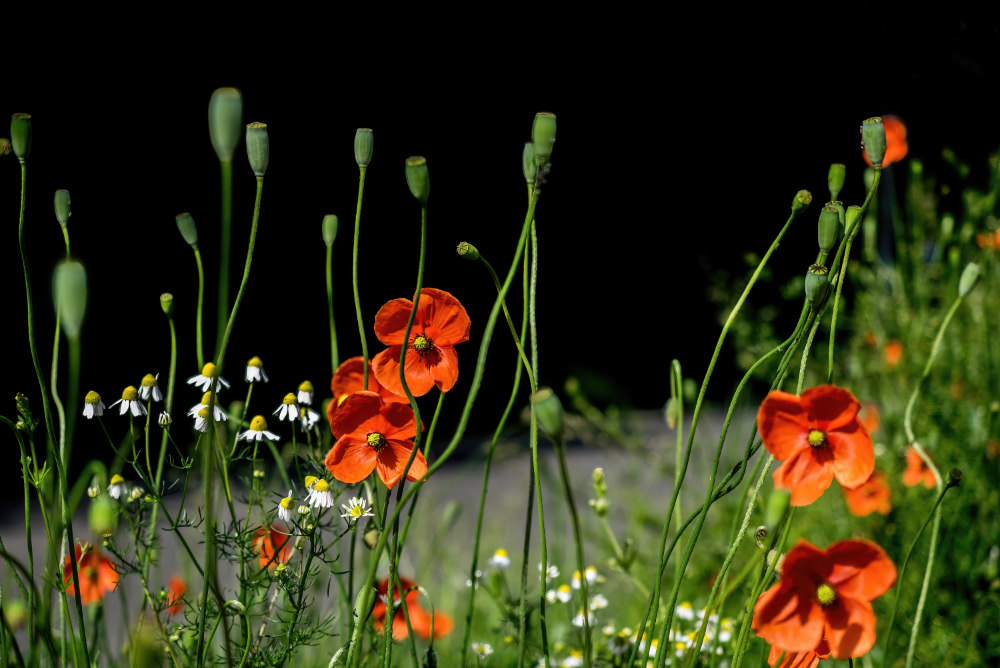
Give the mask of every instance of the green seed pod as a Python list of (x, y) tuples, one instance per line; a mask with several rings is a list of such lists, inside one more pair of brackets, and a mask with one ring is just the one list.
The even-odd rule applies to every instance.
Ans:
[(78, 339), (86, 308), (87, 298), (87, 281), (86, 272), (82, 264), (73, 260), (66, 260), (57, 265), (54, 277), (54, 300), (62, 329), (69, 341)]
[(810, 266), (805, 278), (805, 295), (810, 304), (817, 305), (825, 298), (829, 288), (828, 269), (822, 265), (816, 264)]
[(359, 128), (356, 132), (354, 143), (355, 158), (359, 168), (365, 168), (370, 164), (373, 154), (373, 130), (366, 128)]
[(831, 196), (831, 200), (836, 200), (844, 185), (846, 174), (846, 168), (845, 164), (835, 163), (830, 166), (828, 174), (828, 186)]
[(9, 138), (4, 137), (0, 137), (0, 156), (4, 156), (9, 155), (12, 151), (12, 146)]
[(873, 165), (874, 169), (881, 170), (886, 148), (886, 136), (881, 117), (873, 117), (863, 121), (861, 128), (862, 140), (862, 146)]
[(184, 212), (175, 217), (177, 227), (184, 240), (193, 248), (197, 249), (198, 245), (198, 238), (197, 229), (193, 218), (190, 213)]
[(458, 255), (463, 258), (472, 261), (477, 261), (480, 257), (478, 249), (470, 243), (463, 241), (458, 244), (457, 251)]
[(556, 115), (548, 112), (538, 112), (535, 116), (532, 128), (532, 141), (536, 164), (543, 166), (550, 160), (556, 138)]
[(267, 127), (265, 123), (256, 122), (246, 125), (246, 140), (249, 163), (255, 175), (259, 177), (264, 176), (269, 162), (269, 145)]
[(66, 226), (71, 215), (71, 204), (69, 190), (61, 189), (56, 191), (54, 198), (54, 205), (55, 215), (58, 221), (62, 226)]
[(560, 400), (551, 388), (544, 387), (540, 389), (532, 395), (531, 402), (535, 409), (539, 424), (547, 436), (555, 443), (560, 443), (563, 436), (563, 412)]
[(964, 269), (961, 275), (959, 283), (959, 296), (964, 298), (974, 289), (981, 275), (981, 266), (976, 263), (968, 263)]
[(160, 302), (161, 308), (168, 318), (172, 316), (173, 306), (173, 297), (172, 293), (162, 293), (160, 297)]
[(333, 246), (338, 230), (338, 218), (336, 215), (330, 214), (324, 216), (322, 223), (322, 233), (324, 241), (327, 247)]
[(410, 190), (413, 195), (421, 204), (426, 205), (429, 194), (429, 171), (424, 157), (420, 156), (411, 156), (405, 160), (405, 174), (407, 183)]
[(527, 184), (534, 184), (537, 174), (537, 166), (535, 160), (535, 154), (533, 145), (530, 141), (525, 144), (522, 156), (522, 169)]
[(847, 208), (845, 215), (845, 227), (852, 240), (860, 229), (860, 220), (862, 212), (862, 208), (857, 205), (852, 205)]
[(96, 536), (109, 536), (113, 534), (117, 524), (117, 516), (115, 504), (107, 494), (98, 494), (90, 504), (88, 515), (89, 522), (91, 529)]
[(791, 206), (793, 214), (798, 214), (805, 210), (811, 204), (812, 196), (810, 192), (806, 190), (800, 190), (794, 198)]
[(963, 471), (958, 468), (952, 468), (949, 472), (946, 483), (948, 487), (955, 487), (959, 485), (963, 477)]
[(840, 217), (837, 208), (827, 205), (821, 211), (818, 224), (818, 244), (821, 251), (828, 254), (835, 246), (840, 230)]
[(243, 105), (240, 91), (235, 88), (219, 88), (214, 91), (210, 100), (208, 111), (209, 132), (212, 145), (218, 157), (221, 162), (231, 162), (233, 155), (241, 134)]
[(16, 113), (12, 115), (11, 126), (11, 144), (14, 152), (20, 162), (24, 162), (30, 152), (32, 140), (31, 115), (24, 113)]

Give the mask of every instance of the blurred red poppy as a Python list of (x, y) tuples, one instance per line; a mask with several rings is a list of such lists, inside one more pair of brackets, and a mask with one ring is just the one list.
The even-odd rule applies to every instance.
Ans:
[[(830, 650), (824, 638), (815, 650), (804, 652), (791, 652), (772, 645), (768, 659), (768, 665), (777, 668), (814, 668), (818, 665), (820, 660), (828, 658), (830, 654)], [(784, 656), (779, 664), (775, 664), (781, 656), (784, 651)]]
[(885, 515), (891, 511), (891, 494), (889, 485), (882, 472), (876, 471), (865, 483), (854, 489), (844, 489), (844, 494), (848, 509), (855, 516), (864, 517), (874, 512)]
[(173, 575), (169, 580), (168, 593), (165, 610), (169, 615), (174, 616), (178, 614), (182, 611), (184, 604), (183, 597), (187, 591), (185, 582), (177, 575)]
[(254, 549), (258, 553), (260, 568), (273, 571), (279, 563), (287, 563), (291, 555), (293, 540), (285, 528), (279, 524), (275, 523), (267, 527), (259, 527), (254, 535), (253, 542)]
[(903, 484), (910, 487), (923, 483), (926, 488), (933, 488), (936, 484), (936, 479), (933, 472), (912, 446), (910, 446), (907, 451), (906, 456), (907, 468), (903, 475)]
[(902, 343), (895, 339), (891, 339), (886, 343), (885, 350), (885, 362), (891, 369), (897, 366), (901, 360), (903, 349)]
[[(898, 117), (886, 115), (881, 117), (886, 137), (886, 148), (882, 166), (884, 168), (895, 162), (902, 160), (908, 153), (907, 133), (906, 128), (902, 121)], [(874, 167), (863, 147), (863, 158), (869, 167)]]
[[(423, 609), (419, 602), (419, 593), (414, 582), (406, 578), (399, 577), (401, 588), (405, 595), (405, 604), (412, 630), (419, 636), (430, 640), (432, 615)], [(383, 580), (378, 585), (378, 598), (372, 612), (376, 631), (380, 631), (384, 626), (387, 609), (386, 602), (388, 587), (388, 580)], [(399, 588), (394, 593), (394, 615), (392, 623), (393, 639), (399, 641), (407, 638), (408, 632), (403, 610), (399, 605)], [(451, 617), (441, 612), (434, 612), (433, 617), (433, 637), (438, 638), (448, 634), (453, 628), (453, 621)]]
[(80, 600), (85, 606), (103, 600), (106, 593), (115, 589), (118, 581), (117, 573), (111, 561), (99, 553), (98, 547), (88, 544), (75, 546), (75, 557), (66, 556), (64, 563), (64, 581), (68, 584), (66, 591), (71, 595), (75, 595), (76, 591), (72, 581), (72, 559), (76, 559), (80, 589)]

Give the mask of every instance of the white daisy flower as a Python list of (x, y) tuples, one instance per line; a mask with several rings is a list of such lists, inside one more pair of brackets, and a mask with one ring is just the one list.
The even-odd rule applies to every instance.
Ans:
[(556, 590), (548, 590), (545, 595), (546, 601), (550, 604), (554, 604), (558, 601), (557, 594)]
[(480, 662), (484, 662), (488, 656), (492, 654), (493, 650), (490, 644), (486, 643), (474, 642), (471, 645), (472, 650), (476, 655)]
[(277, 513), (278, 517), (283, 521), (288, 522), (291, 520), (291, 511), (295, 504), (292, 495), (292, 490), (288, 490), (288, 495), (280, 500), (278, 504)]
[[(208, 408), (211, 400), (212, 392), (205, 392), (199, 404), (197, 404), (188, 411), (187, 415), (192, 416), (199, 415), (202, 409)], [(225, 421), (229, 418), (226, 413), (219, 404), (219, 398), (216, 396), (214, 408), (215, 421)]]
[(251, 420), (249, 429), (239, 434), (238, 440), (248, 440), (261, 441), (264, 437), (275, 442), (281, 438), (277, 435), (267, 430), (267, 426), (266, 419), (262, 416), (258, 415)]
[(280, 406), (271, 414), (277, 415), (280, 421), (285, 420), (294, 421), (298, 415), (298, 409), (296, 403), (296, 398), (294, 394), (288, 393), (284, 397)]
[[(585, 570), (585, 575), (588, 586), (589, 585), (602, 581), (595, 567), (589, 565)], [(572, 582), (572, 589), (579, 589), (581, 585), (580, 580), (580, 571), (574, 571)]]
[[(558, 577), (560, 573), (558, 566), (554, 565), (550, 565), (546, 570), (545, 575), (545, 579), (547, 583), (550, 580)], [(541, 574), (543, 564), (539, 563), (539, 571)]]
[(572, 597), (572, 591), (569, 585), (563, 584), (556, 591), (556, 597), (559, 602), (566, 603), (570, 601)]
[(311, 405), (314, 395), (314, 387), (310, 381), (306, 380), (299, 385), (297, 399), (299, 404)]
[(104, 411), (105, 407), (100, 395), (95, 391), (89, 391), (85, 397), (85, 406), (84, 404), (83, 414), (86, 418), (91, 419), (95, 416), (102, 416)]
[(199, 410), (195, 417), (195, 429), (200, 432), (204, 432), (206, 431), (210, 416), (209, 408), (206, 405)]
[(100, 493), (100, 488), (96, 486), (92, 486), (87, 489), (88, 496), (91, 498), (96, 498)]
[(371, 507), (367, 505), (367, 501), (359, 497), (355, 497), (350, 500), (349, 504), (342, 504), (342, 508), (345, 512), (341, 514), (341, 517), (347, 519), (350, 525), (362, 518), (374, 516)]
[(147, 414), (146, 408), (139, 400), (139, 396), (138, 392), (134, 386), (129, 386), (123, 391), (121, 399), (113, 403), (110, 407), (121, 404), (120, 411), (120, 415), (124, 415), (131, 410), (134, 417), (139, 417)]
[(162, 401), (163, 397), (158, 386), (158, 375), (146, 374), (141, 381), (139, 392), (140, 398), (149, 402), (151, 396), (153, 401)]
[(307, 406), (300, 406), (300, 422), (302, 431), (305, 432), (309, 431), (313, 426), (317, 424), (320, 418), (320, 414)]
[[(212, 382), (212, 378), (216, 376), (216, 366), (212, 363), (206, 363), (203, 368), (201, 373), (188, 378), (187, 384), (191, 384), (207, 392), (211, 389)], [(230, 383), (219, 376), (216, 380), (215, 392), (220, 391), (223, 387), (230, 388)]]
[(245, 378), (248, 383), (264, 381), (262, 382), (269, 382), (269, 378), (264, 371), (262, 362), (260, 358), (255, 356), (248, 360)]
[(720, 630), (718, 636), (719, 643), (728, 643), (731, 639), (734, 628), (733, 621), (728, 618), (724, 618), (721, 622)]
[(142, 498), (145, 492), (141, 487), (135, 485), (130, 491), (128, 498), (128, 502), (134, 502)]
[(678, 619), (686, 620), (689, 621), (694, 619), (695, 613), (692, 604), (687, 601), (683, 601), (675, 610), (675, 614)]
[(608, 607), (608, 601), (606, 597), (600, 594), (596, 594), (591, 597), (589, 604), (590, 611), (593, 611), (603, 609)]
[(613, 656), (621, 656), (628, 652), (631, 646), (631, 639), (627, 633), (624, 630), (610, 637), (607, 645)]
[(330, 489), (329, 483), (325, 479), (320, 479), (316, 481), (307, 497), (306, 501), (311, 507), (328, 508), (334, 506), (334, 499)]
[[(585, 624), (585, 621), (583, 609), (580, 609), (577, 615), (573, 618), (572, 623), (575, 627), (583, 628)], [(589, 615), (588, 621), (593, 625), (594, 619), (593, 615)]]
[(124, 479), (119, 473), (112, 476), (108, 489), (108, 492), (111, 497), (115, 499), (121, 498), (128, 490)]
[(582, 651), (578, 650), (573, 650), (570, 655), (563, 659), (560, 664), (560, 668), (578, 668), (584, 665)]
[(159, 414), (158, 419), (158, 424), (162, 427), (169, 427), (172, 423), (172, 419), (169, 413), (164, 411)]
[(498, 569), (505, 569), (510, 566), (511, 561), (506, 550), (502, 548), (496, 550), (494, 554), (489, 561), (489, 565), (493, 568)]

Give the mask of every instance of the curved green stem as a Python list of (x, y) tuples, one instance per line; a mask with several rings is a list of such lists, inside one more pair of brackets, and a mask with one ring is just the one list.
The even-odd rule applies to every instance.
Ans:
[[(199, 249), (194, 246), (193, 251), (197, 266), (198, 280), (197, 309), (196, 307), (196, 350), (197, 362), (199, 370), (203, 369), (205, 363), (205, 359), (203, 349), (203, 316), (204, 294), (204, 269)], [(224, 253), (225, 260), (228, 265), (228, 253)], [(221, 333), (224, 321), (218, 326)], [(222, 291), (222, 287), (220, 282), (220, 298)], [(226, 289), (228, 295), (228, 286)]]
[(325, 267), (325, 272), (330, 336), (332, 372), (334, 374), (339, 366), (339, 358), (336, 329), (334, 315), (332, 272), (332, 245), (327, 247)]
[(358, 283), (358, 265), (360, 222), (366, 171), (367, 167), (359, 166), (359, 185), (356, 208), (356, 214), (353, 243), (352, 266), (352, 282), (357, 323), (362, 350), (363, 364), (363, 389), (368, 390), (369, 368), (367, 342), (363, 321)]

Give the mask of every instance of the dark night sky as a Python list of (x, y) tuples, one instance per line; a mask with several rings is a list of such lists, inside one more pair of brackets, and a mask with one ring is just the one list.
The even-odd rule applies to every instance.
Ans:
[[(406, 189), (402, 161), (412, 153), (427, 156), (432, 182), (426, 285), (449, 290), (465, 304), (473, 321), (472, 340), (459, 348), (462, 372), (456, 392), (464, 396), (492, 296), (486, 274), (454, 257), (457, 241), (470, 240), (500, 269), (510, 262), (526, 201), (519, 156), (536, 110), (558, 113), (559, 133), (550, 183), (539, 205), (541, 382), (559, 387), (567, 374), (587, 370), (613, 377), (622, 391), (612, 401), (652, 409), (666, 401), (669, 359), (679, 357), (690, 375), (701, 375), (717, 333), (713, 310), (705, 307), (704, 266), (741, 268), (744, 251), (765, 251), (800, 187), (824, 198), (828, 163), (848, 164), (845, 204), (861, 202), (858, 126), (868, 116), (891, 113), (905, 119), (912, 152), (937, 170), (940, 146), (950, 145), (982, 175), (987, 153), (1000, 145), (1000, 127), (989, 99), (999, 75), (995, 16), (903, 18), (885, 15), (880, 29), (852, 37), (865, 23), (854, 17), (796, 26), (694, 20), (655, 24), (640, 17), (586, 20), (591, 31), (558, 33), (539, 48), (530, 29), (503, 37), (373, 43), (362, 52), (341, 41), (288, 43), (257, 58), (178, 44), (89, 42), (57, 65), (47, 65), (40, 40), (26, 51), (31, 76), (5, 82), (0, 113), (32, 112), (35, 144), (29, 162), (28, 241), (44, 367), (51, 354), (50, 274), (63, 249), (51, 202), (56, 188), (72, 191), (72, 253), (87, 266), (90, 284), (82, 390), (97, 389), (109, 404), (147, 372), (167, 371), (168, 338), (157, 295), (173, 291), (181, 341), (179, 377), (193, 375), (194, 262), (173, 221), (181, 210), (194, 214), (210, 278), (217, 262), (218, 168), (207, 134), (206, 105), (214, 88), (234, 85), (244, 94), (244, 120), (268, 122), (271, 148), (255, 261), (224, 375), (237, 381), (247, 358), (260, 354), (272, 379), (259, 411), (309, 377), (323, 397), (329, 374), (320, 219), (329, 212), (341, 216), (334, 275), (342, 358), (359, 352), (350, 285), (350, 247), (357, 182), (352, 146), (355, 127), (375, 129), (375, 153), (368, 175), (362, 224), (361, 290), (369, 333), (374, 312), (387, 300), (413, 294), (420, 211)], [(8, 235), (0, 264), (8, 301), (7, 370), (0, 379), (3, 414), (12, 416), (15, 391), (38, 394), (27, 355), (22, 274), (16, 242), (18, 170), (13, 156), (0, 160), (0, 215)], [(240, 146), (234, 168), (234, 289), (237, 285), (252, 211), (254, 180)], [(506, 394), (514, 358), (506, 348), (489, 361), (484, 399), (470, 430), (490, 431)], [(815, 252), (814, 215), (806, 215), (777, 255), (774, 274), (782, 280), (805, 269)], [(175, 419), (197, 400), (196, 390), (179, 389)], [(208, 280), (206, 321), (214, 321), (214, 281)], [(724, 368), (717, 393), (729, 388)], [(382, 348), (370, 333), (372, 353)]]

